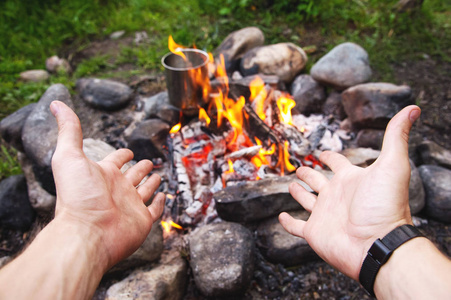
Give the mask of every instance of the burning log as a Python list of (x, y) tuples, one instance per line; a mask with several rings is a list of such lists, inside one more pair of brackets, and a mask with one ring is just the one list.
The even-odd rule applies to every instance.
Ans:
[(248, 117), (246, 120), (246, 129), (250, 136), (255, 136), (265, 144), (269, 139), (270, 143), (265, 145), (269, 148), (270, 144), (280, 144), (280, 140), (271, 128), (262, 120), (259, 117), (249, 104), (244, 105), (244, 110)]

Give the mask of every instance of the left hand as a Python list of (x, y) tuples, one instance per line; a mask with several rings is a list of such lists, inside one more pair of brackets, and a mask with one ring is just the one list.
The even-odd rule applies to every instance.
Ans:
[(134, 252), (144, 241), (150, 231), (152, 225), (161, 215), (163, 211), (165, 198), (164, 194), (158, 192), (149, 208), (144, 205), (155, 192), (160, 183), (160, 175), (154, 174), (143, 184), (136, 188), (141, 181), (153, 168), (152, 162), (148, 160), (142, 160), (123, 174), (120, 170), (122, 166), (133, 158), (133, 153), (127, 149), (121, 149), (114, 152), (98, 163), (89, 160), (85, 155), (82, 149), (83, 139), (79, 120), (73, 111), (62, 102), (53, 101), (50, 108), (57, 121), (59, 129), (57, 147), (52, 160), (52, 167), (56, 184), (57, 196), (55, 219), (62, 219), (76, 227), (82, 227), (102, 241), (99, 250), (104, 256), (108, 268)]

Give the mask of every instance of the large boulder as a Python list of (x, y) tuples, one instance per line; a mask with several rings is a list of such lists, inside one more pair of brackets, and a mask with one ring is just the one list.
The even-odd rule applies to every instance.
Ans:
[(189, 237), (190, 259), (190, 264), (196, 285), (203, 294), (208, 297), (228, 297), (239, 296), (247, 289), (251, 282), (254, 268), (254, 251), (255, 247), (253, 238), (251, 232), (243, 226), (236, 223), (223, 222), (204, 226), (192, 232)]
[(293, 82), (291, 86), (291, 94), (296, 102), (294, 109), (296, 112), (304, 114), (317, 113), (321, 112), (321, 109), (326, 99), (325, 88), (322, 86), (309, 75), (304, 74), (296, 77)]
[[(308, 262), (317, 257), (317, 255), (309, 245), (305, 239), (291, 235), (286, 231), (279, 222), (277, 217), (272, 217), (260, 223), (257, 229), (257, 245), (268, 260), (273, 263), (278, 264), (280, 263), (286, 266), (293, 266), (298, 265), (304, 262)], [(290, 215), (297, 219), (300, 219), (306, 221), (311, 214), (304, 210), (290, 212)]]
[(385, 130), (371, 129), (364, 129), (359, 131), (356, 138), (356, 143), (358, 147), (365, 148), (371, 148), (376, 150), (380, 150), (382, 147), (383, 140), (385, 132)]
[(110, 111), (119, 109), (125, 107), (130, 101), (132, 99), (133, 91), (130, 87), (122, 83), (106, 79), (88, 78), (78, 79), (76, 87), (82, 99), (88, 104), (93, 107)]
[(229, 34), (218, 47), (214, 52), (217, 60), (221, 53), (224, 57), (224, 61), (227, 72), (232, 72), (238, 67), (240, 59), (245, 53), (252, 49), (263, 45), (265, 40), (263, 32), (259, 28), (255, 27), (248, 27), (235, 31)]
[(26, 154), (30, 159), (33, 164), (33, 169), (37, 178), (41, 183), (43, 188), (50, 193), (55, 194), (55, 190), (51, 166), (51, 160), (56, 147), (58, 132), (58, 127), (55, 119), (49, 109), (50, 103), (55, 100), (61, 101), (71, 107), (73, 106), (69, 91), (63, 84), (54, 84), (48, 88), (27, 118), (23, 127), (22, 134), (22, 140), (24, 149)]
[(335, 118), (339, 120), (344, 120), (347, 116), (342, 103), (342, 98), (341, 93), (334, 91), (332, 91), (328, 96), (322, 108), (322, 110), (323, 114), (327, 116), (331, 115)]
[(426, 195), (426, 213), (432, 218), (445, 223), (451, 223), (451, 171), (442, 167), (431, 165), (423, 165), (418, 168), (423, 183)]
[(29, 201), (26, 181), (24, 175), (15, 175), (17, 176), (12, 176), (5, 179), (0, 182), (0, 226), (12, 229), (25, 230), (29, 229), (35, 218), (35, 213)]
[(253, 75), (259, 73), (267, 75), (277, 75), (283, 82), (291, 82), (297, 74), (299, 74), (306, 64), (308, 59), (306, 54), (303, 49), (291, 43), (279, 43), (255, 48), (247, 52), (242, 58), (240, 68), (244, 76)]
[(349, 87), (366, 82), (369, 80), (372, 74), (369, 64), (368, 53), (363, 48), (356, 44), (348, 42), (339, 45), (334, 48), (319, 60), (311, 69), (310, 73), (314, 79), (322, 83), (333, 87), (339, 90), (343, 90)]
[(25, 151), (23, 147), (22, 140), (22, 130), (26, 120), (28, 116), (35, 107), (36, 103), (32, 103), (18, 110), (12, 114), (4, 118), (0, 123), (0, 132), (3, 139), (12, 146), (16, 149), (23, 152)]
[(342, 97), (342, 103), (347, 114), (353, 125), (358, 128), (364, 128), (385, 129), (390, 119), (404, 107), (412, 103), (412, 92), (410, 87), (404, 85), (400, 87), (390, 83), (369, 83), (367, 84), (361, 84), (350, 88), (343, 92)]

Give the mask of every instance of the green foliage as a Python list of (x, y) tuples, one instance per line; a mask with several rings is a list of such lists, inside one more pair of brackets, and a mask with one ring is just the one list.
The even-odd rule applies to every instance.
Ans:
[(1, 150), (0, 153), (0, 180), (4, 180), (3, 179), (13, 175), (17, 175), (22, 173), (20, 166), (18, 163), (17, 158), (17, 151), (16, 151), (12, 148), (8, 148), (3, 145), (0, 145)]

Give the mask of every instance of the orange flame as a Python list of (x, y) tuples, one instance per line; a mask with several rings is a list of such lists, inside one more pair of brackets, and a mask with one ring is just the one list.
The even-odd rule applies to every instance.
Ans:
[(296, 170), (296, 167), (291, 164), (289, 160), (290, 155), (288, 151), (288, 146), (289, 148), (288, 141), (285, 141), (284, 146), (284, 164), (286, 168), (289, 172), (292, 172)]
[(174, 134), (178, 132), (181, 128), (181, 123), (177, 123), (179, 124), (174, 125), (169, 132), (169, 133)]
[(200, 107), (199, 112), (199, 119), (205, 121), (206, 125), (208, 126), (210, 124), (211, 120), (207, 113), (206, 112), (202, 107)]
[(185, 61), (186, 59), (186, 57), (182, 51), (179, 50), (187, 47), (185, 47), (176, 43), (175, 42), (171, 34), (168, 38), (168, 47), (170, 51), (171, 52), (182, 57)]
[(249, 89), (250, 88), (251, 93), (249, 101), (253, 102), (254, 100), (257, 101), (255, 107), (257, 115), (264, 121), (266, 119), (266, 115), (264, 111), (264, 102), (267, 96), (267, 93), (264, 87), (265, 85), (263, 80), (258, 76), (250, 83)]
[(292, 118), (291, 109), (297, 104), (294, 100), (289, 98), (285, 96), (283, 96), (278, 99), (277, 100), (277, 105), (279, 109), (280, 113), (280, 121), (286, 124), (292, 125)]
[(171, 220), (168, 222), (162, 220), (161, 222), (160, 222), (165, 232), (168, 233), (171, 231), (171, 228), (182, 229), (184, 228)]
[(233, 163), (229, 158), (228, 161), (228, 165), (229, 169), (224, 173), (229, 174), (230, 174), (234, 172)]

